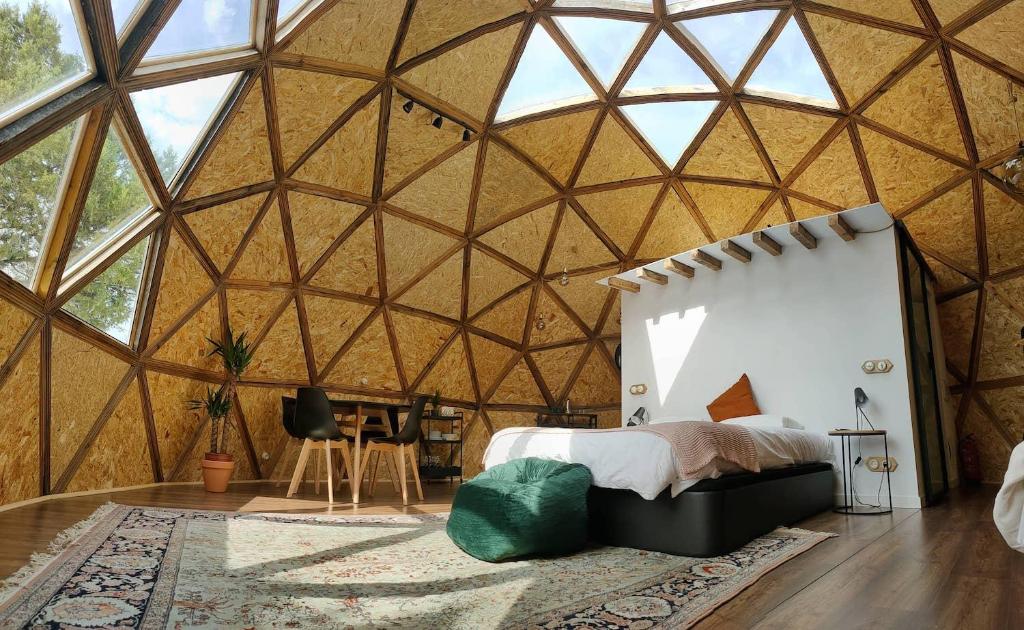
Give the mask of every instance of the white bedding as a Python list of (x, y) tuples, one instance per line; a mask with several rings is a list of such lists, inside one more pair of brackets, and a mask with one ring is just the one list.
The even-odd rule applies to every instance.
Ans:
[[(515, 427), (502, 430), (493, 436), (484, 455), (484, 469), (519, 458), (532, 457), (586, 465), (591, 470), (594, 485), (606, 488), (632, 490), (651, 501), (671, 484), (673, 497), (695, 484), (694, 480), (683, 481), (678, 478), (674, 452), (668, 442), (657, 434), (643, 431), (590, 431), (583, 429), (525, 429)], [(832, 444), (827, 436), (798, 429), (775, 427), (748, 427), (756, 447), (758, 460), (762, 470), (822, 461), (833, 462)], [(742, 471), (731, 464), (710, 464), (701, 476), (706, 479)]]

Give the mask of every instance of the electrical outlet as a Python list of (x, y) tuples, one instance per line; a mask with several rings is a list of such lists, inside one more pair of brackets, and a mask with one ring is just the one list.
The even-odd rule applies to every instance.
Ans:
[(892, 370), (893, 366), (892, 362), (886, 359), (878, 359), (876, 360), (868, 360), (863, 362), (861, 367), (864, 373), (869, 374), (887, 373)]
[(888, 459), (888, 466), (887, 465), (885, 457), (874, 456), (866, 458), (865, 463), (867, 469), (873, 472), (884, 472), (888, 468), (889, 472), (897, 470), (898, 464), (895, 458), (890, 456)]

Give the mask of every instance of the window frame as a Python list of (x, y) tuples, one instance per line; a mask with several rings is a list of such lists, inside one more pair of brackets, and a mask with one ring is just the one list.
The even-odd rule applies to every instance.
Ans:
[[(155, 72), (183, 67), (200, 65), (204, 63), (241, 58), (250, 54), (258, 54), (258, 47), (261, 40), (260, 16), (265, 13), (265, 0), (249, 0), (250, 9), (249, 40), (246, 44), (238, 44), (188, 52), (148, 57), (148, 49), (143, 55), (133, 72), (135, 76), (150, 74)], [(167, 26), (166, 23), (155, 36), (149, 47), (151, 48)], [(173, 13), (167, 20), (173, 19)]]

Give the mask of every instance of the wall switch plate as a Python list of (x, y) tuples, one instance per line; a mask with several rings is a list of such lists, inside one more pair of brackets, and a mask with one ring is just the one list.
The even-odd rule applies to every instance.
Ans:
[(634, 384), (629, 387), (630, 394), (635, 395), (642, 395), (647, 392), (647, 388), (646, 384)]
[(861, 368), (867, 374), (889, 373), (893, 367), (893, 363), (887, 359), (878, 359), (876, 360), (868, 360), (863, 362)]
[(886, 466), (886, 457), (873, 456), (865, 459), (865, 464), (869, 471), (881, 473), (887, 471), (892, 472), (896, 470), (898, 466), (898, 463), (894, 457), (890, 456), (888, 459), (888, 466)]

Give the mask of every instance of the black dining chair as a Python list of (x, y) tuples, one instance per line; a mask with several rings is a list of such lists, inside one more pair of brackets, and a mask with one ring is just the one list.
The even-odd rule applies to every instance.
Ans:
[(377, 479), (377, 470), (381, 456), (394, 463), (392, 470), (397, 469), (404, 504), (408, 504), (408, 495), (406, 461), (411, 465), (418, 499), (423, 501), (423, 495), (415, 453), (415, 444), (419, 440), (422, 418), (427, 400), (427, 396), (419, 396), (413, 402), (401, 430), (391, 436), (371, 437), (368, 441), (364, 454), (359, 478), (362, 479), (370, 461), (372, 454), (377, 453), (377, 458), (371, 473), (368, 495), (372, 497)]
[[(287, 494), (288, 498), (296, 493), (303, 479), (310, 452), (322, 448), (325, 460), (329, 503), (333, 503), (333, 469), (331, 459), (331, 450), (336, 448), (340, 451), (345, 472), (351, 483), (355, 483), (353, 475), (351, 454), (348, 441), (340, 431), (326, 393), (319, 387), (299, 387), (294, 401), (283, 399), (283, 422), (286, 432), (294, 438), (302, 439), (303, 443)], [(318, 494), (320, 477), (318, 459), (316, 459), (315, 488)]]

